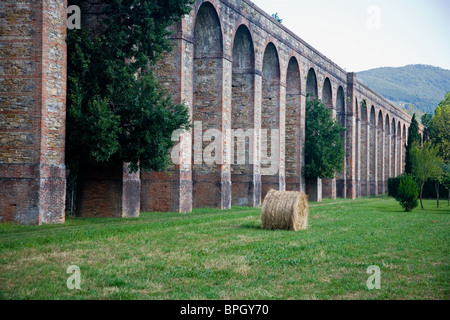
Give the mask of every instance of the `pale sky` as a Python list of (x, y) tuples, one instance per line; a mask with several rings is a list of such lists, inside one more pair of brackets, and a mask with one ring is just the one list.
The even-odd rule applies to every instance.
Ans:
[(269, 14), (277, 13), (285, 26), (320, 52), (346, 70), (355, 72), (383, 66), (396, 67), (411, 64), (426, 64), (450, 69), (450, 0), (251, 0), (259, 7)]

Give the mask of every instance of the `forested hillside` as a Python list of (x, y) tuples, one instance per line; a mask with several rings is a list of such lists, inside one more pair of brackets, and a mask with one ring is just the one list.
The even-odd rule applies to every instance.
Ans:
[(357, 78), (374, 90), (393, 102), (412, 112), (419, 110), (418, 114), (425, 113), (433, 113), (439, 102), (443, 99), (446, 92), (450, 90), (450, 71), (442, 68), (426, 65), (408, 65), (403, 67), (385, 67), (372, 69), (357, 73)]

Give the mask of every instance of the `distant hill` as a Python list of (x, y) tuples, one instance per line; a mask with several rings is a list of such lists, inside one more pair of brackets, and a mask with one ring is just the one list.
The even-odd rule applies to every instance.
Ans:
[(411, 114), (417, 111), (419, 118), (422, 113), (433, 113), (437, 105), (444, 97), (446, 92), (450, 91), (450, 70), (443, 69), (438, 67), (416, 64), (418, 65), (409, 65), (402, 67), (386, 67), (371, 69), (357, 73), (357, 78), (372, 89), (391, 101), (407, 110)]

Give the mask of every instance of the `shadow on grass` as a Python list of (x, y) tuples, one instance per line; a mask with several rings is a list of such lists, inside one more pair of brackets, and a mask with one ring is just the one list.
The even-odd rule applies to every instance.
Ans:
[(239, 228), (246, 229), (263, 230), (261, 226), (261, 224), (255, 224), (245, 223), (247, 224), (242, 224), (237, 227)]

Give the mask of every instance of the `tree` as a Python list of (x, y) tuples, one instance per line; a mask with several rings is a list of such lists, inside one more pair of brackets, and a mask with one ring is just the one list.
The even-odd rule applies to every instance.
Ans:
[(442, 158), (438, 154), (438, 148), (428, 141), (426, 141), (421, 148), (417, 142), (414, 142), (411, 148), (411, 152), (412, 172), (415, 177), (418, 181), (420, 189), (420, 201), (421, 207), (423, 210), (422, 196), (424, 183), (428, 180), (440, 180), (442, 173)]
[(305, 142), (305, 162), (304, 171), (306, 178), (333, 178), (336, 172), (342, 171), (345, 152), (341, 135), (346, 130), (335, 121), (331, 117), (331, 111), (326, 108), (324, 104), (317, 99), (313, 100), (308, 99), (306, 103), (305, 135), (307, 138)]
[(443, 172), (441, 184), (442, 183), (446, 189), (448, 193), (448, 199), (447, 197), (448, 203), (449, 206), (450, 204), (450, 163), (448, 163), (443, 165)]
[(413, 114), (410, 125), (408, 129), (408, 133), (407, 144), (405, 144), (405, 173), (408, 174), (412, 174), (411, 155), (410, 157), (411, 147), (414, 142), (419, 142), (420, 140), (419, 128), (418, 123), (415, 117), (415, 114)]
[(435, 145), (439, 147), (439, 153), (442, 157), (445, 163), (450, 163), (450, 91), (446, 93), (445, 97), (439, 104), (436, 108), (435, 113), (429, 125), (429, 134), (430, 138)]
[(416, 207), (417, 207), (418, 203), (418, 187), (412, 176), (408, 174), (404, 174), (406, 175), (401, 176), (400, 182), (398, 188), (396, 196), (396, 200), (400, 202), (400, 204), (407, 213)]
[(173, 145), (171, 135), (174, 130), (187, 127), (189, 123), (189, 113), (184, 105), (172, 103), (170, 96), (166, 94), (153, 74), (152, 67), (163, 55), (171, 50), (168, 27), (190, 11), (192, 0), (69, 0), (69, 5), (77, 5), (85, 11), (83, 14), (96, 17), (95, 24), (86, 25), (80, 30), (68, 30), (67, 42), (68, 46), (67, 134), (66, 152), (68, 167), (75, 173), (80, 164), (99, 164), (113, 166), (128, 162), (132, 171), (140, 169), (164, 170), (169, 163), (169, 150)]
[(431, 123), (432, 115), (428, 113), (424, 113), (421, 117), (421, 122), (425, 127), (429, 127), (430, 121)]

